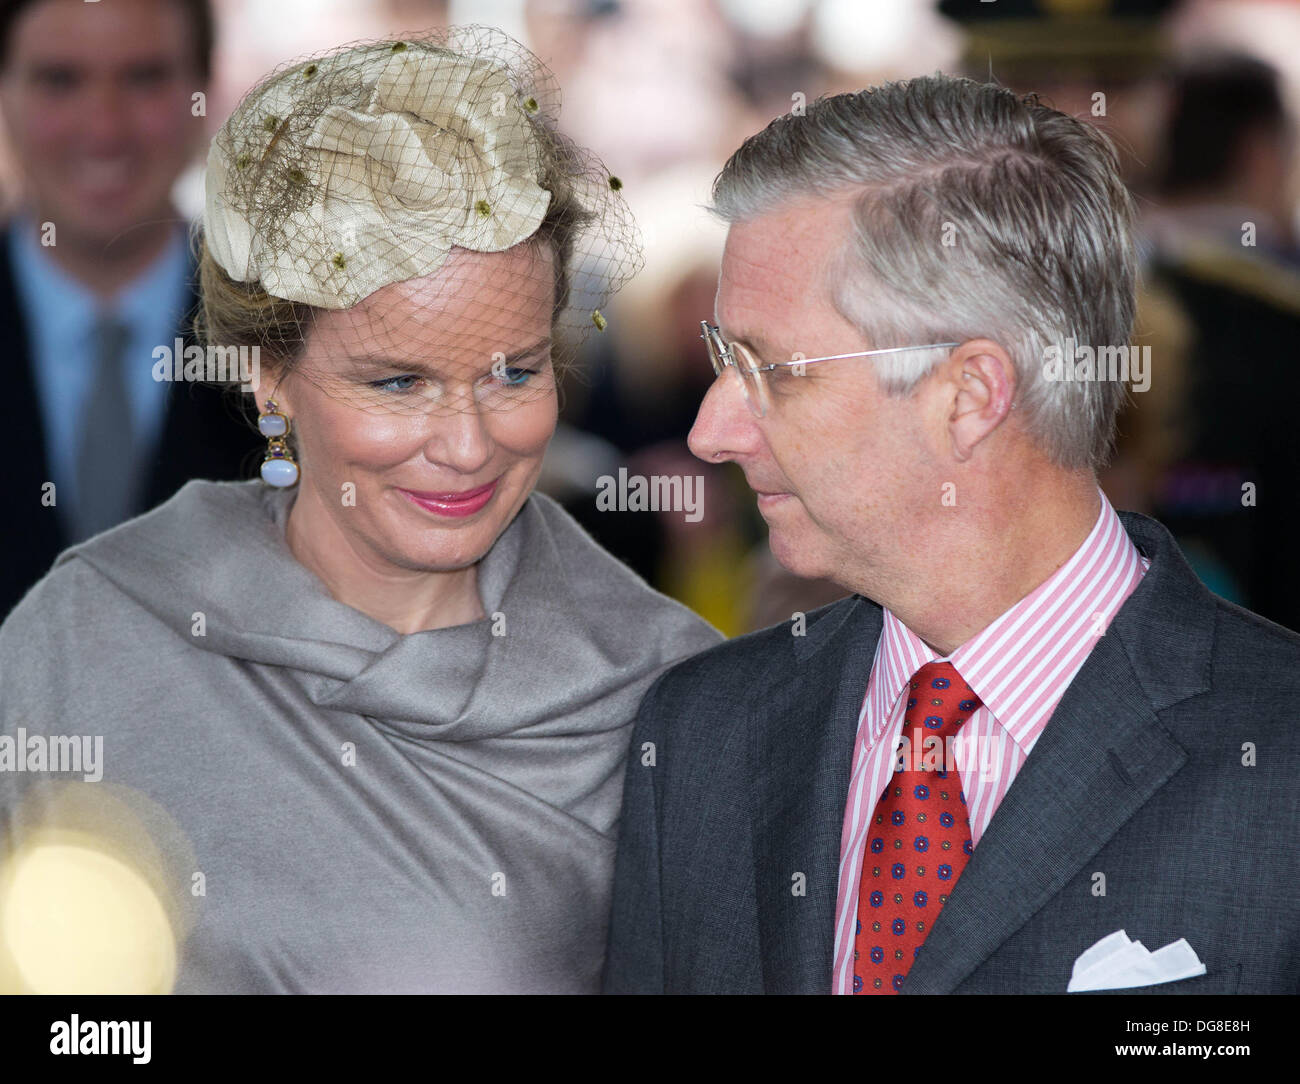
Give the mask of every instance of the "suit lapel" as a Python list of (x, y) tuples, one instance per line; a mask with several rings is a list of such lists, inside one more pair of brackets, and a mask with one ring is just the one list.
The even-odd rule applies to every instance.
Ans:
[[(0, 397), (1, 429), (12, 453), (6, 457), (8, 476), (23, 503), (40, 501), (40, 484), (50, 479), (43, 421), (32, 370), (34, 364), (26, 323), (9, 257), (10, 235), (14, 225), (8, 223), (0, 231), (0, 324), (7, 332), (6, 396)], [(55, 516), (43, 517), (52, 522)]]
[(902, 988), (904, 993), (950, 993), (1083, 868), (1085, 864), (1183, 765), (1187, 754), (1159, 724), (1157, 711), (1208, 687), (1208, 657), (1213, 635), (1213, 601), (1187, 566), (1168, 532), (1151, 520), (1125, 513), (1121, 516), (1132, 539), (1154, 558), (1152, 566), (1073, 680), (993, 818), (928, 937)]
[(1103, 845), (1185, 762), (1186, 753), (1161, 729), (1114, 636), (1104, 637), (1067, 691), (992, 820), (931, 931), (904, 985), (906, 993), (943, 993), (950, 992), (1064, 886)]
[(791, 637), (792, 663), (754, 695), (755, 839), (757, 904), (764, 993), (829, 993), (833, 960), (833, 935), (842, 824), (857, 722), (881, 628), (881, 610), (858, 596), (834, 604), (809, 628), (807, 637)]
[[(256, 473), (252, 465), (259, 460), (257, 432), (243, 415), (240, 394), (226, 389), (190, 382), (169, 384), (163, 422), (156, 442), (142, 461), (138, 511), (144, 511), (166, 500), (192, 478), (207, 478), (221, 480), (247, 478)], [(192, 320), (199, 300), (194, 286), (195, 266), (191, 259), (188, 270), (185, 312), (175, 332), (187, 348), (197, 343)]]
[(0, 572), (0, 620), (36, 580), (40, 578), (67, 543), (60, 506), (48, 507), (42, 504), (43, 487), (53, 479), (46, 452), (45, 429), (33, 371), (35, 361), (10, 259), (10, 235), (15, 226), (10, 222), (0, 229), (0, 327), (6, 332), (5, 393), (0, 399), (0, 456), (5, 464), (6, 480), (15, 508), (11, 537), (4, 549), (4, 560)]

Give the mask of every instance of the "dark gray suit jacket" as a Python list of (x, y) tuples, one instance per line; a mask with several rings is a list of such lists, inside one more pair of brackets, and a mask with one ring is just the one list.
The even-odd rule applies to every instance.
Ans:
[[(9, 224), (0, 225), (0, 335), (8, 355), (0, 367), (5, 379), (5, 394), (0, 397), (0, 456), (11, 496), (6, 505), (6, 530), (0, 536), (0, 621), (51, 567), (55, 558), (71, 543), (61, 516), (41, 502), (42, 487), (51, 479), (41, 407), (33, 367), (37, 362), (29, 340), (28, 317), (21, 302), (9, 256)], [(189, 382), (170, 387), (159, 439), (145, 457), (133, 516), (159, 504), (192, 478), (227, 480), (254, 476), (261, 440), (221, 389)], [(189, 316), (197, 302), (191, 266), (188, 311), (176, 332), (189, 344), (194, 342)]]
[[(1300, 637), (1211, 594), (1194, 575), (1167, 530), (1149, 517), (1120, 512), (1125, 529), (1152, 565), (1075, 677), (985, 832), (904, 982), (902, 993), (1065, 993), (1074, 960), (1097, 940), (1121, 928), (1152, 951), (1185, 936), (1208, 970), (1205, 976), (1132, 992), (1300, 992), (1300, 811), (1299, 790)], [(841, 831), (857, 720), (882, 624), (881, 607), (858, 595), (808, 615), (806, 636), (795, 636), (789, 623), (725, 643), (668, 670), (647, 693), (637, 721), (627, 776), (605, 979), (606, 992), (830, 993)], [(1094, 894), (1095, 873), (1105, 874), (1105, 895)], [(806, 878), (806, 895), (796, 892), (796, 874)]]

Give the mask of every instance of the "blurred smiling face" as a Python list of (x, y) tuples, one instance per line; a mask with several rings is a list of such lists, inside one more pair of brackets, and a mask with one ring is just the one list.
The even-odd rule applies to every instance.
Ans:
[[(262, 407), (271, 391), (280, 410), (290, 416), (303, 474), (293, 515), (329, 518), (355, 554), (372, 566), (425, 571), (449, 571), (470, 566), (486, 553), (532, 492), (557, 420), (557, 393), (549, 352), (554, 284), (553, 256), (548, 246), (523, 244), (501, 253), (477, 253), (455, 248), (437, 275), (386, 285), (349, 310), (318, 313), (300, 362), (275, 389), (277, 376), (264, 374), (258, 398)], [(355, 486), (355, 505), (343, 503), (346, 483)]]
[(19, 16), (11, 31), (0, 94), (14, 158), (24, 172), (38, 211), (70, 234), (106, 244), (132, 226), (166, 213), (172, 186), (200, 138), (202, 121), (191, 114), (191, 94), (204, 86), (196, 63), (193, 30), (182, 7), (171, 0), (115, 0), (93, 4), (78, 0), (38, 0)]

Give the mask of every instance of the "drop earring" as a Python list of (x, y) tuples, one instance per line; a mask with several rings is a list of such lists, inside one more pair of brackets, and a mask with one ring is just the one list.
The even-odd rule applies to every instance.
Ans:
[(274, 400), (268, 400), (258, 419), (258, 431), (268, 439), (268, 447), (260, 469), (261, 478), (268, 484), (278, 488), (291, 487), (298, 482), (300, 473), (298, 465), (287, 447), (286, 440), (290, 430), (289, 417), (281, 412)]

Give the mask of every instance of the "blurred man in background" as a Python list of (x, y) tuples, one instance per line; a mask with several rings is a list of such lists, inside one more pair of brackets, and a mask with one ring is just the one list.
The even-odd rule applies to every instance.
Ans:
[(1157, 481), (1151, 503), (1156, 514), (1170, 527), (1200, 574), (1216, 592), (1292, 629), (1300, 629), (1300, 568), (1293, 559), (1300, 514), (1294, 497), (1298, 455), (1289, 416), (1300, 387), (1293, 346), (1300, 335), (1300, 255), (1293, 232), (1289, 178), (1294, 165), (1294, 126), (1286, 109), (1278, 73), (1269, 64), (1245, 55), (1211, 54), (1185, 61), (1172, 72), (1170, 114), (1161, 155), (1155, 207), (1147, 216), (1150, 279), (1163, 285), (1178, 302), (1192, 330), (1177, 407), (1179, 442)]
[(1118, 506), (1155, 515), (1170, 528), (1195, 571), (1213, 591), (1291, 629), (1300, 629), (1300, 568), (1291, 556), (1300, 514), (1292, 495), (1299, 460), (1282, 414), (1300, 389), (1300, 371), (1288, 356), (1300, 323), (1300, 263), (1292, 227), (1293, 128), (1277, 72), (1261, 60), (1217, 52), (1178, 58), (1171, 27), (1186, 7), (1180, 0), (1118, 0), (1090, 5), (1044, 4), (1034, 0), (941, 0), (940, 9), (968, 34), (962, 64), (968, 74), (1037, 94), (1054, 107), (1099, 126), (1115, 140), (1126, 182), (1140, 198), (1140, 250), (1143, 258), (1134, 341), (1152, 350), (1150, 387), (1125, 402), (1118, 423), (1117, 455), (1100, 478), (1107, 494)]
[(12, 159), (24, 182), (20, 201), (0, 231), (0, 323), (7, 349), (7, 393), (0, 408), (0, 447), (11, 477), (0, 573), (0, 618), (46, 570), (61, 549), (159, 503), (191, 477), (234, 478), (256, 440), (214, 388), (154, 380), (155, 350), (186, 338), (194, 301), (187, 225), (172, 203), (171, 189), (203, 139), (203, 113), (213, 48), (213, 20), (208, 0), (5, 0), (0, 5), (0, 98)]

